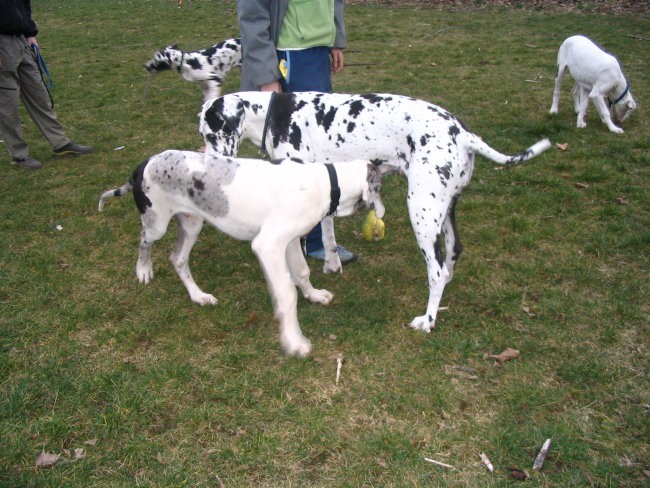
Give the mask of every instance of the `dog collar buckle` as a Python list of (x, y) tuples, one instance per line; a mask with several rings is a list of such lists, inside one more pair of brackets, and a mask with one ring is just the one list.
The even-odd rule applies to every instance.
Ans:
[(335, 214), (340, 201), (341, 191), (338, 185), (338, 180), (335, 168), (332, 164), (327, 163), (325, 166), (328, 172), (329, 177), (331, 186), (330, 199), (331, 201), (329, 210), (326, 216), (331, 216)]

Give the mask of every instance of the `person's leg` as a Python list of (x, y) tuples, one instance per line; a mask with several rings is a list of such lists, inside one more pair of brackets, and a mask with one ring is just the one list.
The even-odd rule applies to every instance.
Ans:
[(22, 137), (21, 122), (19, 113), (20, 88), (17, 68), (20, 62), (22, 48), (21, 44), (22, 38), (5, 35), (0, 35), (0, 77), (0, 131), (12, 161), (24, 159), (29, 155), (28, 145)]
[(21, 61), (17, 69), (20, 86), (20, 97), (26, 110), (39, 130), (52, 146), (56, 150), (71, 142), (66, 136), (63, 127), (57, 120), (57, 115), (52, 106), (50, 96), (43, 81), (34, 53), (30, 47), (25, 45)]
[[(326, 47), (315, 47), (309, 49), (290, 51), (278, 51), (278, 60), (284, 60), (286, 71), (286, 77), (280, 81), (284, 92), (299, 92), (308, 91), (331, 92), (330, 49)], [(321, 224), (317, 224), (305, 237), (305, 251), (308, 256), (323, 260), (325, 255), (323, 248)], [(339, 245), (338, 252), (342, 263), (348, 263), (356, 260), (357, 256)]]

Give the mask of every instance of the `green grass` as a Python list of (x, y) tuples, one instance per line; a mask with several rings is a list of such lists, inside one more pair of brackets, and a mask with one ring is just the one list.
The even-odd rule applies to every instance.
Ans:
[[(285, 357), (280, 350), (268, 292), (251, 249), (206, 227), (191, 256), (198, 285), (220, 298), (217, 308), (194, 306), (166, 258), (175, 243), (175, 225), (154, 249), (155, 280), (144, 287), (133, 276), (141, 224), (131, 199), (111, 201), (102, 215), (96, 209), (100, 193), (123, 183), (140, 160), (168, 148), (197, 149), (201, 143), (197, 128), (201, 91), (172, 72), (150, 78), (142, 66), (153, 51), (175, 41), (186, 50), (202, 48), (237, 34), (234, 3), (226, 2), (125, 1), (63, 0), (33, 3), (42, 50), (55, 82), (53, 93), (59, 115), (71, 138), (97, 148), (90, 157), (57, 160), (25, 115), (25, 132), (33, 155), (47, 165), (36, 173), (9, 166), (6, 155), (0, 185), (0, 485), (10, 487), (102, 486), (351, 487), (504, 487), (516, 484), (505, 468), (526, 468), (533, 478), (528, 487), (647, 487), (650, 452), (648, 365), (650, 304), (648, 297), (650, 260), (650, 127), (644, 101), (650, 98), (650, 43), (628, 35), (645, 36), (649, 15), (622, 16), (495, 9), (472, 12), (348, 6), (348, 66), (335, 80), (336, 91), (401, 93), (444, 105), (498, 150), (515, 153), (543, 136), (569, 145), (565, 152), (555, 148), (524, 165), (499, 170), (481, 157), (458, 208), (458, 226), (466, 250), (445, 293), (436, 328), (428, 335), (410, 330), (406, 325), (424, 310), (428, 293), (424, 263), (412, 234), (405, 203), (406, 181), (396, 176), (386, 178), (383, 193), (387, 208), (387, 239), (369, 244), (360, 237), (364, 214), (337, 221), (337, 240), (363, 257), (339, 276), (323, 275), (318, 264), (311, 261), (314, 285), (335, 292), (335, 303), (325, 308), (299, 301), (299, 319), (315, 350), (307, 361)], [(549, 116), (557, 49), (564, 38), (578, 31), (590, 36), (619, 56), (639, 106), (620, 135), (609, 134), (591, 106), (585, 130), (576, 129), (567, 80), (557, 117)], [(86, 457), (38, 470), (34, 464), (42, 450), (72, 459), (75, 448), (85, 448)], [(542, 472), (532, 472), (533, 459), (546, 437), (554, 440)], [(521, 350), (521, 356), (496, 368), (488, 357), (510, 347)], [(340, 385), (334, 384), (337, 354), (345, 356)], [(424, 462), (426, 456), (456, 466), (447, 471)], [(491, 475), (479, 461), (485, 451), (497, 469)], [(225, 91), (236, 91), (238, 74), (231, 74)], [(248, 145), (244, 155), (258, 154)]]

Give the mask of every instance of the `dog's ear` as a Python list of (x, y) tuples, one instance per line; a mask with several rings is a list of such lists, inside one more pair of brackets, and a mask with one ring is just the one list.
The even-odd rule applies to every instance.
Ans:
[(178, 49), (178, 45), (175, 43), (167, 47), (170, 49), (174, 49), (176, 50)]

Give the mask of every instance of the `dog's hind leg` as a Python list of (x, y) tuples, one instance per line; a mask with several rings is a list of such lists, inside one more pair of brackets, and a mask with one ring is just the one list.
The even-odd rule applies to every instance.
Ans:
[(577, 117), (576, 121), (576, 125), (578, 128), (582, 128), (586, 127), (586, 123), (585, 118), (588, 107), (589, 101), (589, 92), (585, 89), (576, 84), (574, 87), (575, 92), (571, 92), (574, 94), (574, 100)]
[(413, 319), (410, 325), (414, 329), (428, 332), (434, 327), (438, 309), (449, 274), (438, 238), (442, 229), (442, 224), (449, 212), (451, 201), (436, 201), (435, 205), (431, 205), (430, 194), (430, 187), (423, 192), (423, 188), (419, 186), (420, 182), (428, 180), (412, 172), (409, 176), (409, 195), (408, 206), (410, 218), (419, 247), (426, 262), (429, 288), (429, 296), (426, 313)]
[(141, 216), (142, 227), (139, 251), (139, 256), (136, 265), (136, 274), (140, 283), (147, 284), (153, 279), (154, 273), (151, 258), (151, 252), (155, 242), (165, 235), (171, 216), (161, 216), (153, 211), (149, 207)]
[(333, 297), (332, 293), (323, 289), (315, 289), (310, 282), (310, 270), (302, 252), (299, 239), (295, 239), (287, 245), (286, 257), (292, 279), (295, 285), (299, 287), (304, 297), (311, 302), (326, 305), (332, 301)]
[(192, 248), (196, 242), (203, 226), (203, 218), (198, 215), (189, 213), (180, 213), (176, 215), (179, 226), (179, 236), (174, 250), (171, 254), (169, 258), (177, 273), (187, 290), (192, 301), (201, 305), (217, 305), (217, 300), (213, 295), (205, 293), (199, 288), (194, 279), (190, 270), (189, 263), (189, 256)]
[(455, 209), (461, 195), (456, 195), (452, 199), (447, 216), (444, 221), (443, 226), (443, 230), (445, 241), (445, 263), (449, 274), (446, 282), (449, 283), (453, 276), (455, 265), (458, 260), (463, 249), (457, 230), (456, 222)]
[(279, 238), (272, 230), (266, 231), (264, 226), (260, 233), (253, 239), (251, 246), (259, 261), (265, 276), (273, 301), (275, 315), (280, 325), (280, 341), (283, 349), (287, 354), (302, 357), (306, 357), (311, 350), (311, 342), (304, 337), (300, 329), (297, 316), (297, 292), (291, 277), (286, 258), (288, 242)]

